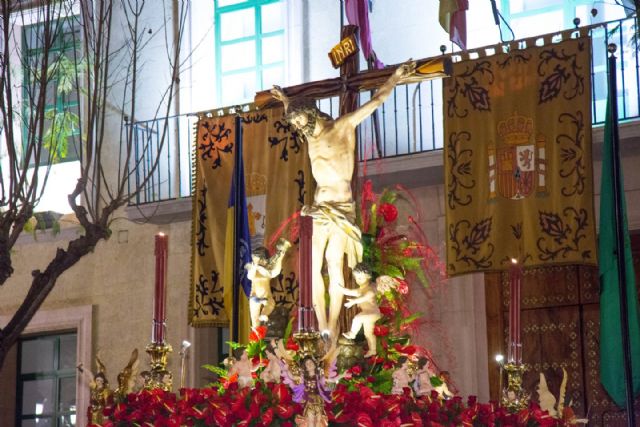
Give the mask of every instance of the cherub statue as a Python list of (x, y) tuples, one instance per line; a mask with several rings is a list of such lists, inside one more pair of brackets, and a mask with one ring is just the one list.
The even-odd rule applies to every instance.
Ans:
[(230, 377), (237, 374), (237, 380), (239, 388), (243, 388), (252, 386), (253, 382), (252, 375), (253, 370), (252, 367), (252, 362), (249, 360), (247, 350), (243, 349), (239, 360), (234, 360), (228, 371), (228, 376)]
[(115, 391), (114, 394), (117, 400), (121, 401), (125, 400), (126, 396), (134, 390), (139, 361), (138, 360), (138, 349), (133, 349), (129, 362), (122, 371), (118, 374), (117, 378), (118, 386)]
[(371, 282), (372, 277), (370, 268), (365, 263), (358, 263), (353, 270), (353, 275), (355, 280), (359, 287), (358, 289), (350, 289), (340, 286), (337, 289), (345, 295), (352, 297), (348, 299), (344, 305), (347, 309), (357, 304), (361, 310), (353, 319), (350, 331), (343, 334), (345, 338), (354, 339), (362, 327), (364, 329), (364, 333), (368, 346), (368, 352), (363, 356), (367, 357), (374, 356), (376, 352), (377, 339), (374, 333), (375, 322), (382, 317), (377, 303), (375, 286)]
[(247, 272), (247, 276), (252, 284), (249, 305), (251, 320), (251, 327), (255, 328), (262, 323), (266, 323), (269, 315), (273, 310), (275, 306), (275, 301), (272, 295), (270, 284), (271, 279), (278, 276), (281, 271), (283, 258), (287, 250), (291, 247), (291, 243), (285, 239), (281, 238), (276, 245), (276, 253), (270, 258), (266, 248), (261, 246), (256, 248), (252, 252), (252, 262), (245, 265)]
[(409, 359), (405, 356), (399, 356), (398, 361), (399, 367), (394, 371), (392, 375), (393, 383), (391, 394), (404, 394), (404, 388), (409, 388), (409, 384), (412, 379), (409, 370)]
[[(343, 259), (346, 253), (348, 260), (348, 265), (351, 269), (362, 260), (361, 232), (355, 222), (355, 205), (352, 194), (351, 183), (355, 162), (355, 128), (373, 113), (390, 95), (394, 87), (415, 72), (415, 62), (410, 61), (399, 66), (371, 98), (370, 100), (354, 111), (343, 115), (335, 119), (324, 113), (320, 112), (312, 100), (290, 99), (279, 86), (275, 86), (271, 92), (276, 99), (283, 102), (288, 120), (304, 137), (309, 145), (308, 150), (311, 163), (311, 171), (317, 185), (312, 206), (303, 206), (302, 215), (313, 217), (312, 257), (314, 261), (312, 267), (312, 301), (321, 333), (325, 336), (331, 336), (332, 341), (337, 342), (338, 320), (342, 306), (343, 294), (336, 288), (344, 286)], [(322, 276), (323, 260), (326, 261), (329, 278), (329, 292), (330, 296), (328, 318), (325, 301), (325, 284)]]
[(422, 358), (418, 359), (417, 370), (415, 373), (415, 380), (413, 386), (416, 396), (430, 395), (432, 390), (435, 390), (431, 382), (431, 377), (436, 375), (431, 366), (429, 359), (425, 357), (420, 357)]
[(77, 368), (80, 373), (88, 375), (90, 391), (90, 403), (87, 415), (91, 424), (96, 424), (101, 425), (103, 421), (103, 410), (110, 401), (112, 397), (112, 392), (109, 388), (109, 383), (106, 377), (106, 369), (104, 363), (96, 355), (96, 360), (97, 372), (94, 374), (90, 371), (84, 369), (83, 364), (79, 364)]
[(442, 371), (437, 377), (441, 380), (441, 384), (433, 388), (438, 394), (441, 398), (446, 399), (453, 397), (454, 393), (449, 390), (448, 383), (450, 382), (449, 373), (448, 371)]
[(281, 380), (281, 370), (280, 361), (274, 353), (274, 352), (268, 349), (265, 351), (267, 358), (269, 362), (260, 375), (260, 379), (265, 382), (272, 382), (279, 383)]

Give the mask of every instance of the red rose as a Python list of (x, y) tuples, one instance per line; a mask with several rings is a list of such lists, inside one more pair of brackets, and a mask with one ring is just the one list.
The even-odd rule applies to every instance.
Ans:
[(396, 220), (398, 215), (398, 213), (397, 208), (393, 205), (389, 203), (384, 203), (380, 206), (379, 211), (380, 213), (383, 217), (386, 222), (392, 222)]
[(389, 334), (389, 329), (387, 326), (381, 325), (375, 325), (374, 330), (374, 335), (381, 337), (385, 336)]
[(395, 314), (395, 310), (391, 307), (387, 305), (384, 305), (379, 307), (381, 314), (386, 317), (391, 317)]
[(404, 295), (408, 294), (409, 290), (409, 288), (408, 283), (404, 280), (400, 279), (396, 279), (398, 283), (397, 288), (399, 293), (403, 295)]
[(349, 372), (353, 374), (354, 375), (360, 375), (362, 371), (361, 367), (359, 365), (355, 365), (349, 369)]

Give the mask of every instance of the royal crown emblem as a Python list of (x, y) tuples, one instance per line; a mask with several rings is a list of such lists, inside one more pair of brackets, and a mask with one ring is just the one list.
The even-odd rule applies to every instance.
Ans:
[(545, 174), (546, 170), (545, 155), (545, 147), (546, 139), (543, 134), (539, 134), (534, 141), (533, 134), (534, 128), (532, 119), (516, 113), (497, 124), (497, 132), (499, 139), (499, 143), (490, 144), (488, 151), (489, 163), (489, 177), (490, 199), (495, 198), (498, 194), (503, 197), (515, 200), (524, 199), (535, 192), (542, 193), (546, 191)]

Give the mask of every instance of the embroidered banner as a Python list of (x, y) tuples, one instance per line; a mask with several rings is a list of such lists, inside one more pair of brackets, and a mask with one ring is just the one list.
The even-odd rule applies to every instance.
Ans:
[[(227, 326), (228, 322), (223, 300), (223, 274), (227, 209), (233, 166), (235, 138), (234, 117), (230, 116), (199, 119), (196, 134), (193, 209), (192, 216), (192, 256), (191, 289), (189, 304), (190, 322), (191, 326)], [(284, 118), (282, 108), (243, 113), (243, 154), (248, 217), (252, 248), (268, 245), (268, 241), (282, 223), (313, 198), (311, 189), (312, 181), (306, 145)], [(294, 244), (284, 262), (281, 275), (272, 281), (272, 289), (277, 306), (290, 307), (297, 298), (298, 287), (296, 257), (297, 250)]]
[(552, 264), (596, 264), (596, 249), (591, 148), (590, 59), (591, 43), (589, 38), (579, 38), (453, 64), (453, 75), (443, 83), (444, 110), (447, 259), (447, 271), (451, 275), (482, 271), (502, 270), (508, 268), (511, 258), (517, 258), (525, 267)]

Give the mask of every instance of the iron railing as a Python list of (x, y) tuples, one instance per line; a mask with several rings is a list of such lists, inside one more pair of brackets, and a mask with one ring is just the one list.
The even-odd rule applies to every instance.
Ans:
[[(391, 96), (376, 113), (360, 125), (358, 132), (359, 160), (375, 160), (443, 149), (443, 130), (442, 83), (439, 79), (396, 87)], [(144, 160), (137, 165), (130, 164), (133, 180), (129, 188), (135, 188), (147, 174), (157, 153), (158, 141), (163, 126), (168, 125), (167, 139), (160, 153), (160, 162), (141, 192), (134, 199), (132, 203), (141, 204), (190, 196), (191, 182), (191, 166), (194, 125), (198, 118), (193, 115), (181, 115), (168, 118), (134, 123), (134, 142), (137, 152)], [(618, 47), (618, 108), (620, 120), (640, 118), (640, 63), (634, 18), (622, 20), (609, 22), (591, 30), (593, 52), (591, 64), (592, 104), (592, 121), (595, 126), (604, 122), (607, 94), (607, 45), (614, 42)], [(338, 113), (338, 97), (320, 100), (318, 104), (321, 110), (335, 117)], [(369, 91), (360, 93), (360, 104), (366, 102), (371, 96)]]
[(191, 169), (193, 145), (192, 141), (197, 118), (192, 115), (177, 115), (169, 117), (135, 122), (127, 126), (133, 126), (133, 153), (127, 166), (129, 170), (129, 178), (128, 188), (130, 194), (139, 189), (130, 204), (137, 205), (191, 196), (191, 182), (192, 176)]

